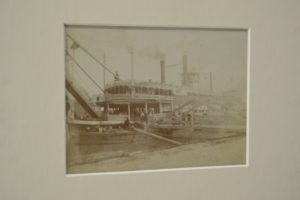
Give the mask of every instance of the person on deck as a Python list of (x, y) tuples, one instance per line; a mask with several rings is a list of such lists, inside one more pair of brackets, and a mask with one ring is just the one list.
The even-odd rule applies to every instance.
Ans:
[(131, 125), (130, 121), (128, 116), (124, 122), (124, 128), (130, 128), (131, 126)]

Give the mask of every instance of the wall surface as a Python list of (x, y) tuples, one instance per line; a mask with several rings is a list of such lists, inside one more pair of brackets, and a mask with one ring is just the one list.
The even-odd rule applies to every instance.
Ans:
[[(241, 1), (191, 0), (187, 1), (173, 0), (118, 0), (88, 0), (84, 1), (58, 0), (49, 1), (33, 0), (24, 1), (10, 0), (1, 0), (0, 5), (0, 136), (0, 199), (31, 199), (107, 199), (111, 200), (122, 199), (141, 199), (145, 200), (164, 199), (178, 200), (183, 199), (250, 199), (269, 199), (276, 200), (300, 198), (300, 131), (299, 124), (300, 102), (300, 67), (300, 22), (299, 1), (284, 0), (276, 1)], [(179, 171), (69, 177), (65, 176), (64, 111), (64, 49), (63, 23), (82, 24), (112, 24), (123, 25), (228, 27), (251, 28), (250, 89), (250, 167), (236, 168), (202, 169)]]

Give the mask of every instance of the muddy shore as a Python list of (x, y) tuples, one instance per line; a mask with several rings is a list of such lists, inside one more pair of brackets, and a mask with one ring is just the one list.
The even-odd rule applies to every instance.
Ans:
[(174, 140), (182, 142), (183, 146), (178, 146), (164, 142), (148, 136), (129, 130), (111, 130), (100, 134), (96, 132), (88, 132), (80, 130), (76, 130), (73, 128), (71, 133), (74, 133), (70, 139), (67, 151), (67, 174), (82, 173), (142, 170), (155, 169), (178, 168), (205, 166), (236, 165), (245, 164), (246, 160), (246, 137), (244, 132), (240, 132), (218, 129), (204, 129), (192, 132), (193, 131), (182, 130), (169, 135), (163, 136)]

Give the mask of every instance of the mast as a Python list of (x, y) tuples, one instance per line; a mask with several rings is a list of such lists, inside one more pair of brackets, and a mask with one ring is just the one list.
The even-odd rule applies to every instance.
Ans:
[[(106, 80), (106, 70), (107, 69), (103, 68), (103, 88), (105, 88)], [(105, 66), (106, 64), (106, 57), (105, 52), (103, 56), (103, 62)]]
[(132, 46), (130, 50), (131, 60), (131, 80), (133, 83), (134, 79), (134, 49)]

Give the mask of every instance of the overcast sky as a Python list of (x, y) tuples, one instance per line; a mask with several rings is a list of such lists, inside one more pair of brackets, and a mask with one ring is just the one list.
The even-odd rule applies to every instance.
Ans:
[[(131, 61), (130, 50), (134, 49), (134, 79), (137, 81), (144, 81), (149, 80), (156, 81), (160, 81), (160, 60), (164, 58), (166, 65), (166, 83), (180, 85), (181, 81), (182, 65), (182, 56), (187, 54), (188, 60), (188, 71), (197, 71), (200, 75), (200, 89), (205, 90), (209, 89), (209, 72), (213, 73), (213, 86), (215, 91), (220, 91), (237, 90), (244, 96), (246, 92), (247, 52), (247, 31), (237, 30), (193, 29), (155, 29), (145, 28), (141, 29), (133, 28), (116, 28), (102, 27), (68, 26), (65, 32), (74, 38), (94, 56), (102, 61), (105, 54), (107, 64), (112, 71), (119, 73), (122, 80), (130, 80), (130, 75)], [(83, 66), (99, 84), (103, 87), (103, 69), (86, 54), (80, 48), (75, 50), (67, 48), (69, 52), (74, 56), (78, 63)], [(67, 74), (72, 74), (71, 76), (91, 93), (97, 88), (86, 77), (73, 62), (67, 59)], [(106, 82), (112, 82), (113, 78), (109, 73), (106, 73)], [(67, 40), (67, 47), (72, 44), (71, 40)]]

